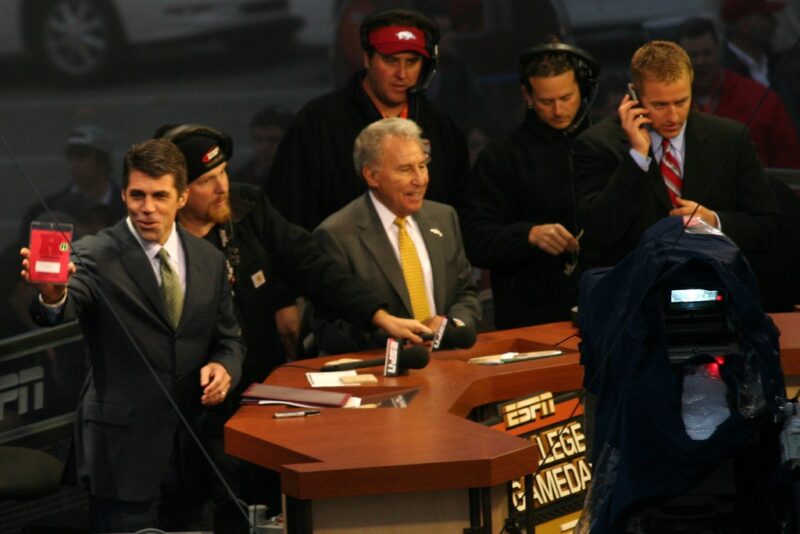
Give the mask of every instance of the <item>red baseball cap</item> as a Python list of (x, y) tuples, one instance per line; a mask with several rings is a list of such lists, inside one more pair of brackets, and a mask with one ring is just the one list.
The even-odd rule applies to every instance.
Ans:
[(721, 7), (721, 18), (726, 22), (733, 22), (744, 16), (752, 13), (769, 14), (782, 10), (786, 5), (786, 0), (724, 0)]
[(425, 33), (420, 29), (415, 27), (403, 26), (387, 26), (380, 27), (369, 33), (368, 41), (371, 46), (381, 54), (388, 55), (404, 52), (413, 52), (429, 58), (430, 54), (426, 47)]

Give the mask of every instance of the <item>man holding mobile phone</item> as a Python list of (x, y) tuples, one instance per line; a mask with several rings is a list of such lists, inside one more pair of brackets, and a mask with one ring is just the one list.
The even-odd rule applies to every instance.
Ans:
[(618, 116), (606, 119), (586, 131), (577, 139), (575, 161), (579, 215), (586, 231), (582, 252), (586, 263), (595, 266), (613, 266), (633, 249), (646, 229), (661, 218), (668, 216), (694, 216), (724, 232), (746, 253), (758, 252), (768, 245), (780, 226), (780, 213), (764, 176), (762, 167), (744, 126), (739, 123), (691, 110), (693, 70), (689, 57), (679, 45), (666, 41), (652, 41), (639, 48), (632, 57), (631, 72), (636, 101), (627, 93), (618, 107)]

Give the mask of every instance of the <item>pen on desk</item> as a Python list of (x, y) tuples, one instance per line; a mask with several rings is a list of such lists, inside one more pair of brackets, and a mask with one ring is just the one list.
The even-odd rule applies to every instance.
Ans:
[(320, 410), (300, 410), (302, 411), (282, 412), (277, 412), (273, 414), (273, 418), (283, 418), (302, 417), (321, 414)]

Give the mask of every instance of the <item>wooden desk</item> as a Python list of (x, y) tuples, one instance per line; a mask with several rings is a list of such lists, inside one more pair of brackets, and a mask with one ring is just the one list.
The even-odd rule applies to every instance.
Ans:
[[(473, 408), (545, 390), (557, 392), (579, 389), (582, 383), (582, 368), (578, 365), (577, 338), (571, 323), (558, 323), (482, 334), (473, 349), (435, 352), (428, 367), (396, 378), (383, 378), (381, 368), (364, 370), (378, 375), (378, 387), (335, 388), (359, 396), (416, 388), (420, 391), (407, 409), (324, 409), (321, 416), (275, 420), (271, 415), (281, 407), (243, 406), (224, 428), (227, 453), (281, 473), (282, 492), (300, 503), (300, 516), (286, 517), (293, 531), (310, 531), (312, 523), (314, 532), (408, 533), (461, 532), (474, 512), (468, 503), (468, 488), (490, 488), (491, 519), (496, 532), (504, 516), (505, 483), (535, 471), (539, 457), (532, 443), (482, 426), (465, 418)], [(800, 313), (773, 315), (782, 333), (781, 344), (785, 373), (800, 375)], [(499, 366), (480, 366), (465, 363), (472, 356), (546, 348), (557, 343), (567, 353), (563, 356)], [(266, 383), (308, 388), (304, 368), (285, 366), (275, 370)], [(300, 361), (299, 365), (315, 368), (336, 357)], [(382, 354), (379, 350), (358, 355), (371, 358)]]

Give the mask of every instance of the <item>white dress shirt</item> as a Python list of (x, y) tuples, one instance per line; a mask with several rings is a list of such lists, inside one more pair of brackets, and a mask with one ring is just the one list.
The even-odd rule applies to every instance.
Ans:
[[(427, 249), (418, 225), (412, 216), (406, 217), (406, 229), (413, 242), (422, 267), (426, 293), (428, 300), (429, 308), (434, 315), (436, 315), (436, 307), (433, 294), (433, 274)], [(398, 216), (381, 203), (379, 199), (370, 191), (369, 196), (378, 214), (385, 232), (391, 244), (399, 265), (402, 267), (399, 248), (399, 228), (394, 222)]]

